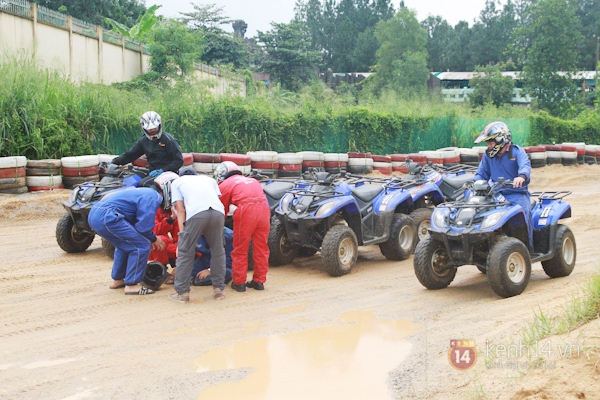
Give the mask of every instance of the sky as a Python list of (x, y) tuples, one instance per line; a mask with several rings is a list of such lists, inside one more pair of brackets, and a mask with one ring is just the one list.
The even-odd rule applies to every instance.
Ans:
[[(146, 6), (161, 5), (156, 14), (168, 17), (180, 17), (179, 12), (193, 12), (192, 4), (215, 4), (219, 7), (223, 7), (223, 15), (232, 19), (243, 19), (248, 25), (246, 37), (255, 37), (258, 31), (266, 32), (271, 29), (271, 22), (286, 23), (293, 19), (296, 0), (162, 0), (146, 0)], [(424, 20), (429, 15), (439, 15), (453, 26), (462, 20), (467, 21), (471, 27), (485, 5), (485, 0), (404, 0), (406, 6), (415, 12), (419, 21)], [(393, 0), (396, 10), (400, 0)], [(231, 33), (232, 27), (221, 27)]]

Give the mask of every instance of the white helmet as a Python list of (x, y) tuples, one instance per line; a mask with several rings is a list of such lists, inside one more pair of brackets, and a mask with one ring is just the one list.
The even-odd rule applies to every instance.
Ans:
[(231, 161), (224, 161), (219, 164), (213, 172), (213, 176), (216, 181), (219, 182), (229, 177), (234, 174), (241, 174), (241, 170), (237, 164)]
[[(148, 111), (143, 114), (140, 121), (141, 128), (147, 138), (150, 140), (156, 141), (159, 140), (162, 135), (162, 120), (159, 114), (153, 111)], [(156, 129), (157, 127), (159, 129), (155, 132), (151, 133), (147, 131), (149, 130)]]
[(176, 173), (169, 171), (161, 174), (154, 179), (155, 187), (158, 192), (162, 194), (163, 198), (161, 205), (162, 210), (169, 210), (171, 206), (171, 182), (179, 177)]

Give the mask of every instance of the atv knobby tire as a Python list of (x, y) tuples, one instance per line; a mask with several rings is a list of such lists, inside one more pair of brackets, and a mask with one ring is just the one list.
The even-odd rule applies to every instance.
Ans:
[(555, 253), (552, 259), (540, 262), (546, 274), (551, 278), (564, 277), (570, 275), (573, 271), (576, 259), (576, 245), (574, 236), (571, 230), (565, 225), (558, 224), (557, 227), (556, 235), (553, 246)]
[(525, 245), (518, 239), (511, 237), (505, 237), (497, 241), (491, 249), (488, 259), (488, 265), (487, 274), (489, 282), (494, 292), (500, 296), (505, 298), (515, 296), (521, 294), (527, 286), (531, 275), (531, 264), (530, 255)]
[(431, 216), (434, 210), (430, 208), (419, 208), (410, 213), (409, 217), (410, 216), (414, 223), (416, 228), (417, 234), (417, 243), (429, 234), (429, 229), (431, 226)]
[(416, 230), (413, 220), (408, 216), (404, 214), (396, 214), (394, 217), (394, 221), (392, 224), (390, 236), (386, 242), (379, 244), (380, 250), (385, 257), (391, 260), (400, 261), (409, 258), (414, 251), (417, 240)]
[(327, 272), (331, 276), (335, 277), (344, 275), (350, 272), (357, 260), (358, 252), (358, 243), (356, 235), (352, 229), (345, 225), (334, 225), (327, 233), (323, 240), (321, 248), (321, 258)]
[(101, 239), (102, 247), (103, 251), (105, 255), (112, 259), (114, 259), (115, 247), (111, 242), (104, 238)]
[(284, 226), (278, 218), (272, 218), (268, 241), (268, 245), (270, 253), (269, 256), (269, 265), (274, 267), (288, 264), (292, 262), (296, 256), (298, 251), (298, 246), (292, 242), (290, 238), (288, 237)]
[(443, 243), (434, 239), (430, 236), (426, 236), (418, 244), (415, 250), (413, 264), (416, 276), (420, 283), (428, 289), (435, 290), (446, 288), (454, 279), (457, 271), (457, 267), (449, 267), (447, 266), (450, 261), (450, 258)]
[(78, 232), (69, 213), (65, 213), (59, 220), (56, 227), (56, 236), (57, 242), (61, 249), (68, 253), (78, 253), (83, 252), (90, 246), (94, 239), (95, 235)]

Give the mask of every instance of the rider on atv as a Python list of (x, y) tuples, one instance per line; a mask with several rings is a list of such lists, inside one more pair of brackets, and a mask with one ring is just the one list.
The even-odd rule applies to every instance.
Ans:
[(183, 158), (182, 151), (178, 142), (174, 137), (162, 129), (162, 120), (159, 114), (153, 111), (148, 111), (141, 116), (140, 124), (144, 135), (138, 139), (130, 149), (113, 159), (112, 163), (119, 165), (124, 165), (132, 162), (143, 155), (145, 155), (149, 164), (149, 176), (141, 181), (139, 186), (147, 186), (152, 184), (154, 178), (164, 172), (169, 171), (177, 173), (183, 164)]
[(523, 148), (512, 143), (512, 135), (507, 125), (502, 122), (493, 122), (488, 124), (475, 141), (475, 143), (486, 142), (487, 148), (474, 177), (474, 181), (481, 180), (498, 182), (500, 177), (513, 181), (513, 186), (500, 189), (501, 194), (511, 203), (521, 205), (525, 214), (529, 233), (529, 248), (533, 250), (533, 228), (531, 218), (531, 201), (528, 189), (531, 173), (531, 165), (528, 156)]

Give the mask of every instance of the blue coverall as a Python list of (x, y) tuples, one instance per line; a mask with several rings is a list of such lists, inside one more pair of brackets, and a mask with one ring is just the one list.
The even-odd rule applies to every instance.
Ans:
[(525, 177), (525, 181), (521, 188), (506, 187), (502, 188), (500, 192), (508, 202), (520, 205), (523, 209), (528, 230), (530, 251), (533, 251), (533, 226), (531, 216), (531, 207), (530, 194), (528, 190), (528, 185), (530, 181), (531, 171), (531, 164), (528, 156), (524, 149), (510, 142), (510, 148), (506, 151), (501, 156), (497, 155), (491, 159), (487, 154), (484, 154), (473, 180), (483, 180), (495, 182), (501, 177), (507, 180), (512, 180), (521, 175)]
[(88, 218), (89, 224), (96, 233), (109, 241), (115, 246), (114, 260), (111, 277), (115, 280), (124, 280), (125, 284), (129, 286), (135, 285), (142, 281), (151, 247), (151, 243), (156, 241), (156, 236), (152, 231), (154, 225), (156, 212), (162, 201), (162, 197), (156, 190), (149, 188), (134, 188), (119, 190), (106, 195), (99, 201), (93, 205)]

